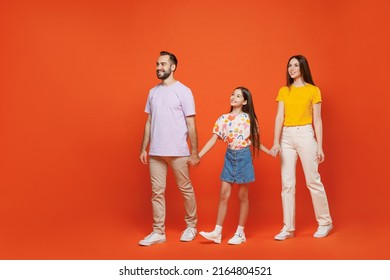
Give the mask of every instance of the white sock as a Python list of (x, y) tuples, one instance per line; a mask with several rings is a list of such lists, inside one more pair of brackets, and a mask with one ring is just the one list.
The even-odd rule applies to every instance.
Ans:
[(216, 225), (214, 231), (216, 234), (221, 234), (222, 230), (222, 226), (218, 225)]
[(244, 233), (244, 226), (242, 226), (238, 225), (236, 232), (238, 234)]

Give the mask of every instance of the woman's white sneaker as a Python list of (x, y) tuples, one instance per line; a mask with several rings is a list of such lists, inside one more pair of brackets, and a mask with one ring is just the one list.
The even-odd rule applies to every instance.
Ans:
[(319, 226), (316, 232), (315, 232), (313, 236), (317, 238), (322, 238), (327, 236), (331, 230), (332, 230), (333, 226), (332, 224), (329, 225)]
[(286, 240), (286, 239), (294, 237), (294, 232), (291, 232), (287, 231), (285, 227), (283, 227), (283, 228), (280, 232), (280, 233), (274, 236), (274, 239), (280, 241)]

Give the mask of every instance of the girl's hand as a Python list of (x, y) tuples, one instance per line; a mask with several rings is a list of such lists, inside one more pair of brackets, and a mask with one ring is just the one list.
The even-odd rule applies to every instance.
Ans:
[(275, 153), (270, 150), (268, 154), (274, 158), (276, 157), (277, 153)]

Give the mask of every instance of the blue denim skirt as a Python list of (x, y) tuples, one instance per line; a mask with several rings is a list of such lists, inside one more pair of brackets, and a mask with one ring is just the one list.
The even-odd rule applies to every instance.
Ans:
[(237, 150), (227, 149), (224, 161), (224, 165), (220, 179), (227, 182), (241, 184), (253, 182), (255, 181), (254, 171), (251, 151), (249, 147)]

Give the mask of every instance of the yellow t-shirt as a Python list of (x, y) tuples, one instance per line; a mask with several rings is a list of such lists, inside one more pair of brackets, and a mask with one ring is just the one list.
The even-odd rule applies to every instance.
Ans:
[(275, 101), (283, 101), (285, 109), (284, 126), (298, 126), (302, 125), (311, 124), (313, 120), (313, 104), (321, 102), (321, 93), (318, 87), (307, 83), (304, 87), (296, 87), (292, 85), (289, 87), (285, 86), (280, 89), (277, 97)]

